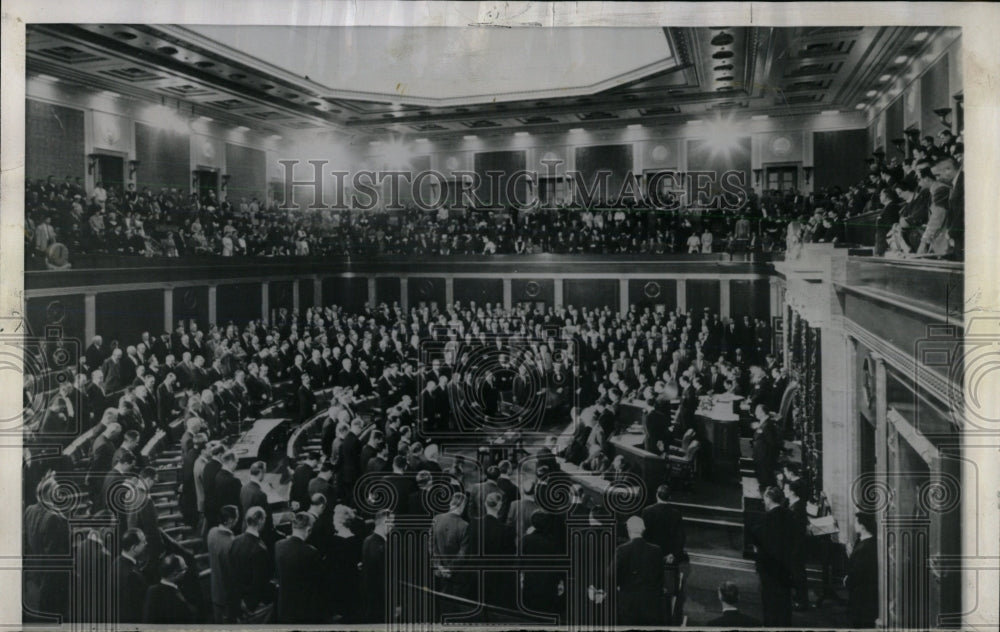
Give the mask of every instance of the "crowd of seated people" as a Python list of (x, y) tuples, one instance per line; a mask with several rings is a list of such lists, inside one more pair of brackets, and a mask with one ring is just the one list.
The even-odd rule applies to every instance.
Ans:
[(885, 162), (883, 154), (868, 160), (868, 172), (863, 180), (843, 191), (839, 187), (828, 191), (822, 190), (806, 198), (795, 220), (787, 225), (788, 251), (803, 243), (851, 243), (847, 233), (852, 218), (863, 216), (866, 242), (853, 245), (874, 247), (876, 254), (899, 258), (914, 257), (962, 258), (964, 222), (964, 179), (963, 172), (964, 144), (949, 130), (944, 130), (935, 137), (927, 135), (911, 145), (908, 155), (901, 159), (894, 157)]
[(404, 211), (284, 211), (255, 197), (219, 200), (213, 192), (186, 195), (175, 188), (137, 190), (132, 182), (123, 189), (98, 182), (88, 194), (76, 177), (57, 182), (52, 178), (26, 182), (26, 252), (43, 258), (54, 243), (64, 244), (71, 253), (101, 253), (150, 257), (176, 257), (188, 255), (253, 256), (364, 255), (394, 254), (411, 255), (570, 254), (645, 254), (735, 252), (777, 252), (785, 247), (780, 235), (798, 207), (780, 202), (773, 195), (760, 200), (752, 194), (742, 210), (657, 211), (641, 204), (591, 210), (580, 208), (512, 210), (508, 213), (422, 211), (410, 206)]
[[(572, 463), (614, 482), (625, 468), (607, 440), (614, 432), (614, 409), (624, 399), (646, 402), (650, 450), (666, 455), (691, 426), (692, 403), (699, 395), (723, 392), (741, 393), (761, 416), (760, 434), (768, 431), (786, 377), (770, 352), (772, 335), (765, 321), (705, 313), (667, 313), (634, 306), (624, 313), (568, 306), (543, 310), (455, 304), (441, 310), (380, 305), (354, 314), (335, 307), (280, 313), (275, 321), (199, 328), (193, 321), (154, 337), (146, 333), (127, 347), (95, 337), (81, 355), (75, 377), (49, 395), (46, 412), (28, 428), (25, 478), (25, 556), (65, 550), (69, 515), (56, 499), (56, 485), (73, 465), (34, 454), (33, 446), (90, 432), (94, 435), (85, 472), (85, 515), (117, 517), (120, 551), (103, 551), (107, 562), (130, 580), (119, 584), (123, 623), (371, 622), (384, 620), (386, 535), (395, 515), (428, 517), (434, 555), (449, 559), (434, 571), (434, 589), (458, 597), (477, 598), (461, 559), (471, 562), (482, 548), (514, 556), (559, 551), (566, 538), (561, 516), (541, 509), (545, 486), (565, 475), (560, 463)], [(622, 517), (615, 586), (593, 586), (587, 598), (599, 601), (602, 591), (618, 590), (620, 604), (644, 604), (640, 609), (620, 609), (621, 622), (670, 622), (663, 598), (663, 566), (683, 562), (683, 526), (666, 485), (656, 494), (665, 508)], [(461, 455), (444, 455), (436, 432), (460, 431), (463, 414), (479, 417), (535, 414), (550, 437), (539, 447), (531, 476), (509, 459), (469, 470)], [(191, 578), (195, 557), (161, 530), (153, 505), (142, 502), (158, 484), (158, 469), (145, 461), (143, 448), (161, 434), (180, 445), (181, 463), (174, 492), (183, 521), (208, 550), (211, 579), (208, 597)], [(235, 476), (238, 460), (229, 447), (247, 422), (277, 403), (294, 429), (313, 423), (319, 449), (304, 449), (289, 463), (254, 462), (244, 483)], [(525, 600), (541, 611), (560, 612), (568, 601), (556, 571), (524, 571)], [(356, 495), (359, 481), (374, 474), (396, 489), (394, 506), (373, 512)], [(67, 604), (67, 586), (42, 574), (37, 584), (46, 604)], [(494, 606), (516, 609), (516, 583), (491, 585), (485, 598)], [(574, 487), (574, 505), (595, 520), (608, 519), (602, 504), (583, 503), (580, 487)], [(269, 499), (277, 490), (267, 476), (275, 470), (290, 483), (279, 511)], [(682, 411), (659, 427), (648, 418), (653, 411), (663, 412), (677, 398)], [(770, 480), (779, 466), (776, 455), (761, 457), (759, 478)], [(122, 484), (140, 501), (124, 506), (108, 501)], [(657, 562), (631, 569), (637, 551)], [(440, 511), (440, 485), (447, 489), (449, 510)]]

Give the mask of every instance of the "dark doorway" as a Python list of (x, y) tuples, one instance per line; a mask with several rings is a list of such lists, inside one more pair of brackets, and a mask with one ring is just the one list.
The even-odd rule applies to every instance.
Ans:
[(219, 173), (217, 170), (203, 169), (199, 169), (195, 171), (197, 179), (197, 185), (196, 190), (199, 198), (204, 204), (218, 199), (219, 185)]
[(100, 182), (105, 190), (109, 192), (114, 191), (116, 196), (121, 199), (123, 195), (125, 179), (124, 164), (124, 159), (122, 156), (106, 154), (98, 154), (95, 177), (95, 183)]

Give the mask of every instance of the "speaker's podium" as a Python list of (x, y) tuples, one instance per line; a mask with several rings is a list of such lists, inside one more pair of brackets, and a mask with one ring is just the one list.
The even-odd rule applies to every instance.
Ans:
[(266, 418), (256, 420), (250, 429), (241, 434), (231, 448), (238, 458), (238, 468), (248, 467), (254, 462), (260, 460), (266, 462), (281, 439), (287, 427), (292, 421), (288, 418)]

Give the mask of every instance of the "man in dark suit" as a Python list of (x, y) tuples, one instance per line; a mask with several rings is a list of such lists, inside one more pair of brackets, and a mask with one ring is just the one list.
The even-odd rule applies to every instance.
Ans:
[(218, 624), (229, 624), (235, 622), (238, 611), (235, 601), (234, 581), (231, 564), (231, 549), (234, 538), (233, 529), (239, 518), (239, 509), (232, 505), (223, 505), (220, 509), (220, 524), (212, 528), (208, 533), (206, 546), (209, 554), (210, 578), (210, 589), (214, 620)]
[(469, 490), (469, 503), (468, 512), (470, 519), (474, 519), (482, 517), (485, 513), (484, 506), (487, 496), (493, 493), (500, 493), (500, 488), (497, 483), (500, 475), (499, 467), (494, 466), (487, 467), (485, 480), (475, 484)]
[(664, 603), (663, 582), (663, 552), (659, 547), (643, 539), (645, 525), (642, 518), (634, 515), (625, 523), (630, 540), (618, 546), (615, 552), (614, 567), (616, 586), (618, 593), (618, 623), (628, 625), (656, 625), (663, 622)]
[(645, 526), (644, 537), (647, 541), (660, 547), (664, 555), (666, 564), (677, 564), (686, 560), (686, 554), (684, 550), (685, 538), (683, 519), (679, 511), (668, 504), (670, 496), (670, 488), (665, 484), (659, 486), (656, 493), (656, 502), (643, 510), (642, 516)]
[(790, 569), (790, 559), (791, 517), (785, 505), (782, 492), (777, 487), (768, 487), (763, 494), (765, 513), (761, 523), (749, 527), (750, 536), (756, 548), (756, 568), (760, 580), (763, 617), (763, 624), (768, 627), (790, 627), (792, 606), (791, 593), (792, 581)]
[(296, 406), (297, 420), (300, 425), (315, 414), (316, 404), (316, 398), (311, 388), (311, 379), (308, 373), (302, 373), (300, 380), (300, 384), (297, 390), (296, 399)]
[(876, 520), (874, 514), (866, 512), (857, 512), (855, 526), (857, 541), (851, 552), (844, 582), (848, 590), (848, 609), (851, 614), (851, 626), (860, 629), (874, 628), (879, 611), (878, 551), (875, 536)]
[(177, 378), (175, 372), (167, 372), (162, 383), (158, 386), (156, 391), (157, 409), (157, 423), (160, 429), (167, 430), (177, 411), (175, 388)]
[(217, 475), (222, 469), (221, 457), (227, 451), (224, 445), (217, 443), (210, 448), (210, 458), (202, 471), (202, 484), (204, 495), (204, 527), (202, 532), (206, 534), (210, 528), (218, 523), (218, 510), (221, 505), (218, 501), (216, 490), (216, 483)]
[(133, 528), (126, 531), (121, 540), (121, 553), (113, 563), (113, 571), (116, 578), (118, 597), (117, 623), (134, 624), (142, 621), (142, 611), (147, 585), (138, 563), (146, 547), (146, 538), (142, 530)]
[(760, 621), (739, 611), (738, 607), (739, 595), (739, 589), (733, 582), (725, 581), (719, 586), (718, 595), (722, 608), (722, 614), (706, 623), (707, 627), (716, 627), (736, 630), (740, 629), (760, 627)]
[(172, 554), (165, 557), (161, 565), (161, 580), (159, 584), (154, 584), (147, 589), (143, 611), (143, 622), (153, 624), (197, 624), (197, 614), (195, 609), (184, 597), (179, 589), (178, 584), (187, 572), (187, 564), (181, 556)]
[(362, 474), (367, 472), (367, 463), (381, 451), (384, 440), (384, 435), (379, 429), (373, 429), (369, 435), (368, 443), (361, 448), (359, 460)]
[(760, 489), (763, 490), (776, 484), (776, 473), (780, 452), (780, 438), (772, 420), (762, 405), (758, 405), (754, 412), (757, 419), (755, 431), (752, 440), (752, 449), (754, 468), (755, 473)]
[(359, 418), (355, 418), (351, 423), (350, 431), (341, 443), (339, 453), (339, 466), (340, 484), (345, 493), (350, 494), (361, 473), (360, 451), (361, 453), (360, 437), (365, 423)]
[(264, 510), (268, 517), (267, 525), (270, 521), (270, 510), (268, 498), (266, 492), (262, 489), (264, 475), (266, 471), (266, 464), (262, 461), (257, 461), (252, 464), (249, 471), (250, 475), (250, 479), (243, 485), (240, 491), (240, 507), (242, 511), (241, 515), (246, 516), (252, 507), (259, 507)]
[(435, 516), (432, 521), (431, 538), (432, 556), (451, 558), (446, 562), (439, 562), (435, 572), (441, 591), (458, 596), (464, 596), (467, 584), (465, 575), (458, 569), (461, 564), (460, 560), (469, 554), (469, 525), (462, 517), (466, 506), (467, 498), (463, 492), (457, 492), (452, 495), (449, 505), (449, 511)]
[[(535, 569), (523, 571), (521, 591), (524, 605), (533, 610), (542, 612), (555, 613), (561, 610), (559, 590), (560, 574), (548, 570)], [(521, 536), (518, 543), (519, 553), (524, 556), (552, 556), (560, 554), (559, 544), (553, 531), (554, 516), (540, 509), (534, 509), (530, 514), (528, 523), (533, 529)]]
[(307, 452), (293, 472), (289, 496), (289, 500), (292, 505), (292, 509), (296, 511), (303, 510), (309, 506), (309, 498), (308, 487), (310, 482), (315, 476), (320, 457), (318, 453), (314, 451)]
[(91, 453), (91, 460), (85, 481), (90, 491), (92, 502), (92, 513), (104, 508), (104, 499), (101, 493), (107, 473), (111, 470), (117, 443), (122, 431), (121, 426), (114, 422), (108, 424), (104, 431), (94, 441)]
[(511, 502), (512, 503), (520, 498), (520, 492), (517, 486), (510, 477), (513, 470), (513, 466), (510, 461), (505, 459), (498, 464), (500, 475), (497, 481), (497, 485), (500, 491), (503, 495), (503, 503), (500, 510), (499, 518), (506, 523)]
[(789, 545), (790, 570), (792, 574), (794, 606), (796, 610), (806, 610), (809, 606), (809, 595), (806, 568), (806, 551), (809, 523), (804, 496), (805, 492), (803, 481), (786, 481), (783, 486), (783, 490), (788, 503), (790, 518), (790, 538)]
[[(215, 501), (218, 508), (229, 505), (236, 507), (239, 512), (241, 505), (241, 497), (242, 483), (234, 474), (238, 461), (234, 452), (227, 451), (222, 455), (221, 462), (222, 466), (215, 478)], [(238, 531), (239, 516), (232, 530)]]
[(391, 486), (395, 490), (396, 505), (393, 511), (399, 514), (404, 514), (408, 513), (408, 505), (411, 494), (415, 491), (415, 482), (413, 477), (405, 475), (406, 457), (401, 455), (396, 455), (392, 460), (392, 472), (386, 475), (383, 480)]
[(510, 555), (514, 553), (514, 545), (512, 534), (505, 524), (498, 518), (504, 495), (498, 491), (487, 492), (482, 504), (483, 510), (481, 517), (474, 518), (469, 524), (469, 538), (470, 552), (489, 556), (502, 555)]
[[(313, 497), (317, 494), (322, 494), (329, 504), (329, 509), (332, 511), (334, 504), (339, 501), (333, 481), (334, 470), (332, 465), (328, 462), (324, 461), (320, 466), (319, 473), (309, 482), (307, 490), (311, 505)], [(308, 509), (309, 505), (304, 506)]]
[(361, 593), (364, 599), (364, 611), (363, 620), (367, 623), (383, 623), (389, 621), (389, 617), (385, 610), (385, 596), (386, 592), (385, 577), (385, 553), (390, 514), (384, 510), (380, 510), (375, 515), (374, 530), (364, 541), (362, 546), (361, 581)]
[(112, 465), (118, 462), (123, 454), (126, 452), (130, 453), (135, 461), (137, 467), (142, 467), (144, 464), (140, 452), (140, 435), (138, 431), (134, 430), (129, 430), (123, 435), (122, 443), (115, 452), (112, 458)]
[(274, 601), (274, 592), (271, 580), (274, 576), (273, 562), (266, 545), (260, 537), (266, 518), (264, 510), (259, 507), (252, 507), (246, 512), (244, 532), (234, 538), (230, 550), (230, 565), (233, 575), (233, 601), (243, 612), (254, 613), (265, 608)]
[(132, 505), (135, 509), (129, 512), (126, 519), (128, 529), (138, 529), (142, 531), (145, 537), (144, 549), (149, 563), (157, 565), (164, 550), (163, 538), (159, 528), (157, 510), (150, 492), (157, 482), (157, 470), (151, 467), (145, 467), (140, 472), (139, 479), (135, 481), (138, 501)]
[(313, 516), (306, 512), (297, 512), (292, 520), (292, 534), (275, 544), (275, 565), (279, 588), (277, 606), (277, 622), (284, 624), (299, 624), (320, 623), (319, 618), (321, 610), (318, 601), (322, 572), (319, 552), (306, 542), (313, 525)]
[(489, 416), (495, 416), (499, 414), (500, 396), (500, 391), (496, 383), (495, 378), (492, 372), (487, 372), (479, 393), (485, 414)]

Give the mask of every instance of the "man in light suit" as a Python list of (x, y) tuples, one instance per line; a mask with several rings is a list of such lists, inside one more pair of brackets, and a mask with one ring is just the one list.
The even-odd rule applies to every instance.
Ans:
[(211, 581), (210, 586), (214, 617), (216, 624), (227, 624), (234, 623), (237, 612), (233, 602), (236, 594), (230, 560), (230, 554), (234, 537), (232, 528), (239, 518), (239, 511), (235, 506), (225, 505), (219, 510), (220, 524), (210, 530), (207, 537), (207, 544), (211, 573)]
[(449, 511), (435, 516), (432, 523), (432, 556), (451, 558), (446, 560), (440, 560), (435, 570), (435, 574), (441, 591), (458, 596), (465, 596), (466, 578), (459, 569), (462, 559), (469, 553), (469, 525), (462, 517), (467, 501), (466, 494), (457, 491), (452, 497), (449, 504)]

